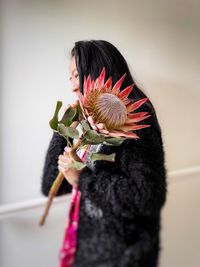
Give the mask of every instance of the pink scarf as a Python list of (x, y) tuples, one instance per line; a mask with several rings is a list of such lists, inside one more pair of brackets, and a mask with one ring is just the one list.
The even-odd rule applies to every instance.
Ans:
[[(69, 216), (68, 225), (66, 223), (65, 233), (63, 242), (59, 257), (60, 261), (60, 267), (73, 267), (74, 262), (75, 258), (76, 249), (77, 241), (78, 224), (79, 220), (79, 213), (80, 201), (81, 193), (78, 189), (78, 185), (73, 185), (72, 190), (72, 195), (68, 218)], [(82, 160), (84, 161), (86, 157), (89, 146), (88, 146), (81, 157)]]

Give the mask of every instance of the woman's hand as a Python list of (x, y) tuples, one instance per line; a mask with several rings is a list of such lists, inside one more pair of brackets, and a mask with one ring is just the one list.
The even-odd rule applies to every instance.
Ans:
[(89, 125), (90, 124), (93, 129), (99, 132), (107, 135), (109, 132), (105, 127), (106, 126), (102, 123), (100, 123), (96, 124), (94, 120), (90, 115), (88, 118)]
[(71, 104), (67, 104), (64, 109), (64, 114), (68, 108), (73, 107), (71, 108), (76, 108), (78, 106), (79, 102), (77, 99), (75, 102)]
[(67, 147), (65, 147), (65, 150), (62, 156), (61, 154), (58, 159), (58, 168), (60, 172), (62, 172), (67, 181), (72, 185), (73, 185), (78, 183), (79, 174), (82, 172), (73, 168), (69, 168), (70, 163), (73, 161), (69, 154), (71, 152), (71, 148)]

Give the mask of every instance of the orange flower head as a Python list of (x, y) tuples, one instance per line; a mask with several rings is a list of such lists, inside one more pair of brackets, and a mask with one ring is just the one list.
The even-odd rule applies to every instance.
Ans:
[[(121, 85), (125, 78), (126, 74), (125, 74), (117, 81), (112, 88), (112, 80), (111, 76), (104, 84), (105, 76), (105, 69), (104, 67), (99, 77), (95, 80), (91, 80), (90, 75), (84, 78), (83, 93), (78, 93), (79, 101), (86, 121), (90, 115), (95, 123), (96, 124), (103, 123), (106, 130), (104, 134), (115, 137), (124, 137), (139, 138), (133, 131), (151, 126), (146, 124), (138, 125), (137, 122), (141, 121), (149, 117), (148, 112), (141, 112), (135, 113), (135, 110), (145, 103), (149, 98), (144, 98), (138, 101), (134, 102), (130, 99), (127, 98), (133, 89), (134, 84), (127, 87), (121, 91), (120, 90)], [(104, 130), (101, 130), (101, 133), (104, 133)]]

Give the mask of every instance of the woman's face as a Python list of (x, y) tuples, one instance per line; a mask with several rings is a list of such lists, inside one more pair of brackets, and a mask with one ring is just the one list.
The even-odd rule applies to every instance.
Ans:
[(72, 92), (74, 93), (78, 93), (76, 92), (80, 91), (79, 82), (79, 76), (76, 65), (75, 58), (74, 56), (73, 56), (70, 61), (69, 64), (69, 75), (70, 75), (69, 79), (71, 83), (72, 87)]

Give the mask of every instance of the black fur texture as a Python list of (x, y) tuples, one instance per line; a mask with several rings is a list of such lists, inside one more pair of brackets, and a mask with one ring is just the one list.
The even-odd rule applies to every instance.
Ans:
[[(149, 122), (151, 127), (137, 131), (140, 136), (140, 140), (127, 140), (123, 142), (121, 146), (115, 147), (102, 146), (99, 152), (107, 154), (116, 153), (116, 158), (114, 163), (103, 161), (96, 161), (93, 169), (87, 168), (80, 174), (78, 187), (81, 192), (79, 223), (77, 250), (74, 267), (155, 267), (159, 266), (160, 238), (161, 220), (160, 216), (161, 210), (166, 200), (167, 187), (166, 180), (165, 160), (161, 133), (154, 125), (154, 118), (150, 117)], [(64, 148), (67, 144), (64, 138), (54, 133), (47, 152), (42, 179), (42, 193), (47, 196), (53, 181), (57, 174), (57, 164), (58, 156), (63, 153)], [(72, 186), (65, 180), (62, 185), (58, 193), (59, 195), (71, 192)]]

